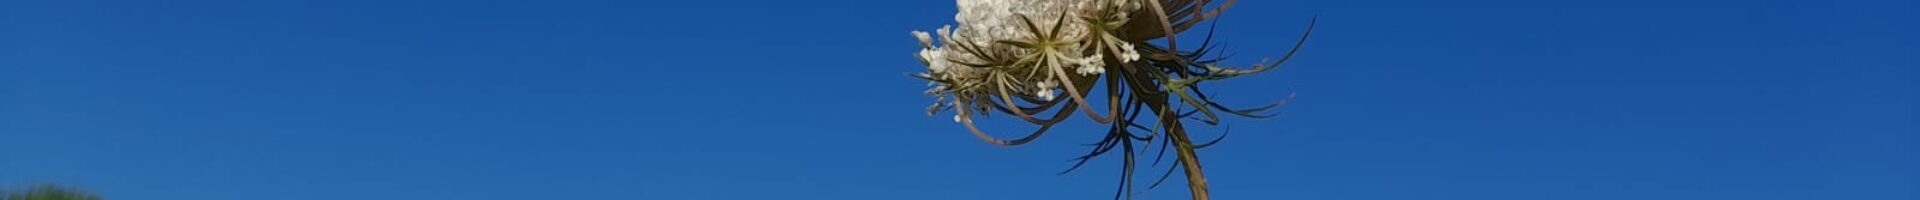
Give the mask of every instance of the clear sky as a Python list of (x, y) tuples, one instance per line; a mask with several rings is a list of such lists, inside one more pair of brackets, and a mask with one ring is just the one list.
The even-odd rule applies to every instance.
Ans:
[[(886, 199), (1108, 199), (1117, 178), (1116, 159), (1101, 159), (1082, 172), (1054, 176), (1098, 137), (1092, 125), (1067, 128), (1022, 148), (996, 148), (977, 141), (945, 116), (925, 116), (924, 82), (905, 76), (922, 69), (911, 55), (918, 49), (908, 31), (952, 23), (953, 2), (932, 0), (810, 1), (172, 1), (0, 1), (0, 186), (53, 182), (89, 188), (113, 199)], [(1280, 72), (1217, 83), (1212, 89), (1229, 104), (1255, 105), (1296, 92), (1299, 98), (1274, 120), (1229, 119), (1232, 138), (1202, 154), (1217, 199), (1825, 199), (1920, 200), (1920, 36), (1920, 4), (1910, 0), (1762, 1), (1243, 1), (1220, 21), (1219, 37), (1242, 65), (1280, 54), (1316, 14), (1320, 25), (1303, 53)], [(1185, 199), (1185, 190), (1175, 186), (1145, 193), (1147, 199)], [(1008, 132), (1028, 128), (998, 122), (988, 128)], [(1210, 138), (1222, 128), (1199, 127), (1197, 137)]]

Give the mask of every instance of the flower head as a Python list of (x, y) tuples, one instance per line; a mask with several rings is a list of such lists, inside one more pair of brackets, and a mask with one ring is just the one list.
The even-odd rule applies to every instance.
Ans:
[[(929, 81), (925, 93), (937, 98), (926, 110), (930, 116), (946, 110), (954, 110), (953, 120), (966, 126), (977, 137), (994, 145), (1017, 146), (1029, 142), (1065, 119), (1081, 112), (1094, 122), (1111, 126), (1106, 136), (1091, 153), (1078, 159), (1081, 163), (1107, 152), (1117, 152), (1129, 157), (1123, 168), (1132, 169), (1133, 145), (1160, 142), (1162, 148), (1179, 148), (1181, 167), (1187, 169), (1188, 184), (1196, 199), (1206, 199), (1206, 186), (1192, 151), (1212, 144), (1194, 144), (1187, 138), (1182, 121), (1197, 120), (1211, 125), (1217, 123), (1216, 110), (1229, 114), (1258, 118), (1278, 104), (1247, 109), (1232, 109), (1215, 102), (1200, 90), (1199, 83), (1266, 71), (1287, 60), (1241, 69), (1217, 67), (1217, 60), (1196, 60), (1209, 54), (1211, 43), (1204, 42), (1195, 49), (1178, 49), (1175, 35), (1217, 15), (1235, 1), (1230, 0), (1210, 7), (1210, 0), (958, 0), (954, 23), (931, 32), (911, 31), (921, 48), (915, 55), (927, 70), (913, 75)], [(1004, 140), (985, 133), (975, 126), (973, 118), (996, 112), (1015, 116), (1028, 123), (1040, 126), (1034, 133), (1020, 139)], [(1151, 110), (1150, 121), (1141, 121), (1140, 111)], [(1163, 47), (1147, 42), (1163, 38), (1167, 45)], [(1131, 189), (1131, 178), (1123, 178), (1123, 186)], [(1103, 105), (1087, 99), (1107, 98)], [(1117, 146), (1128, 146), (1126, 151), (1110, 151)], [(1092, 96), (1099, 92), (1093, 88), (1105, 88), (1103, 96)], [(1144, 137), (1132, 131), (1148, 131)], [(1150, 128), (1139, 122), (1160, 125)]]
[[(928, 70), (916, 75), (929, 80), (933, 84), (928, 94), (943, 97), (935, 105), (955, 105), (984, 106), (991, 102), (974, 102), (991, 99), (996, 95), (1011, 95), (1050, 101), (1055, 99), (1053, 90), (1061, 79), (1074, 79), (1105, 73), (1107, 50), (1130, 48), (1110, 55), (1120, 55), (1121, 62), (1138, 61), (1138, 54), (1131, 51), (1132, 46), (1113, 47), (1102, 38), (1114, 38), (1114, 23), (1124, 23), (1128, 14), (1141, 7), (1139, 1), (1121, 0), (957, 0), (959, 11), (954, 18), (956, 24), (931, 32), (917, 31), (911, 32), (923, 49), (916, 54)], [(1000, 88), (1031, 88), (1030, 92), (1000, 93)], [(1054, 74), (1056, 70), (1072, 74)]]

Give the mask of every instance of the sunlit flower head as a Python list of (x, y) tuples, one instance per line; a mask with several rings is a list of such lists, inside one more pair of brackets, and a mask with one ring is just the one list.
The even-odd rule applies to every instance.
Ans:
[[(1110, 62), (1139, 62), (1138, 50), (1131, 44), (1113, 40), (1116, 26), (1109, 25), (1125, 23), (1129, 14), (1140, 8), (1139, 2), (1130, 0), (958, 0), (957, 5), (959, 11), (954, 18), (956, 25), (942, 27), (934, 32), (916, 31), (911, 32), (923, 49), (915, 55), (926, 66), (927, 72), (915, 74), (932, 82), (929, 95), (956, 97), (940, 99), (933, 107), (963, 106), (957, 109), (985, 110), (987, 102), (977, 102), (994, 95), (1004, 95), (1051, 100), (1055, 98), (1053, 89), (1059, 85), (1045, 86), (1040, 84), (1066, 79), (1084, 79), (1106, 72)], [(999, 93), (999, 89), (1015, 89), (1020, 92)], [(1107, 55), (1119, 55), (1110, 59)]]
[[(1199, 83), (1268, 71), (1291, 57), (1293, 51), (1273, 63), (1241, 68), (1215, 66), (1219, 59), (1199, 59), (1215, 52), (1210, 41), (1191, 46), (1180, 46), (1175, 36), (1214, 17), (1235, 1), (1227, 0), (1213, 7), (1210, 0), (958, 0), (953, 23), (929, 32), (921, 30), (909, 32), (921, 47), (914, 55), (926, 68), (913, 76), (929, 81), (925, 93), (936, 98), (926, 111), (931, 116), (951, 109), (953, 122), (963, 124), (976, 137), (991, 144), (1006, 146), (1025, 145), (1075, 114), (1084, 114), (1090, 121), (1111, 126), (1092, 152), (1077, 159), (1081, 163), (1107, 152), (1116, 152), (1128, 157), (1124, 169), (1133, 169), (1133, 145), (1160, 142), (1160, 149), (1175, 148), (1180, 155), (1178, 167), (1185, 170), (1188, 184), (1196, 199), (1206, 199), (1206, 184), (1193, 152), (1212, 143), (1195, 144), (1187, 136), (1182, 121), (1192, 120), (1211, 125), (1219, 123), (1218, 113), (1258, 118), (1286, 100), (1266, 106), (1240, 109), (1226, 107), (1206, 96)], [(974, 117), (998, 113), (1039, 127), (1031, 134), (1011, 140), (989, 135), (976, 126)], [(1131, 178), (1122, 178), (1123, 188), (1131, 188)], [(1127, 151), (1113, 151), (1116, 146), (1127, 146)], [(1148, 41), (1165, 42), (1165, 47)], [(1297, 51), (1303, 43), (1292, 46)]]

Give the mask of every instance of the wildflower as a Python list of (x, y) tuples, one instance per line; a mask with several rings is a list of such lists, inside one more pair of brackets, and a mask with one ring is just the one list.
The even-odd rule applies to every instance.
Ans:
[(1050, 101), (1055, 99), (1057, 94), (1054, 88), (1058, 87), (1056, 82), (1047, 81), (1043, 81), (1036, 85), (1039, 89), (1034, 93), (1043, 100)]
[(1103, 63), (1104, 56), (1100, 53), (1094, 53), (1094, 54), (1075, 61), (1076, 65), (1078, 66), (1077, 73), (1085, 75), (1090, 75), (1103, 73), (1105, 69)]
[[(954, 110), (953, 120), (967, 127), (973, 135), (994, 145), (1011, 146), (1025, 145), (1075, 113), (1083, 113), (1094, 122), (1111, 126), (1094, 151), (1077, 159), (1082, 164), (1095, 157), (1113, 151), (1127, 157), (1123, 169), (1133, 169), (1134, 148), (1150, 148), (1146, 145), (1160, 141), (1162, 150), (1175, 149), (1178, 156), (1175, 169), (1182, 169), (1195, 199), (1208, 199), (1207, 186), (1194, 150), (1211, 146), (1212, 142), (1196, 144), (1187, 135), (1182, 122), (1190, 119), (1213, 125), (1219, 122), (1215, 111), (1257, 119), (1280, 103), (1247, 109), (1232, 109), (1215, 102), (1199, 89), (1199, 83), (1266, 71), (1286, 61), (1304, 43), (1297, 43), (1280, 61), (1239, 69), (1214, 66), (1215, 60), (1198, 60), (1210, 52), (1211, 43), (1203, 43), (1196, 49), (1179, 49), (1174, 36), (1217, 15), (1235, 1), (1227, 0), (1217, 6), (1209, 6), (1210, 0), (957, 0), (954, 24), (943, 26), (933, 32), (911, 31), (921, 49), (914, 55), (927, 69), (913, 76), (929, 81), (925, 94), (937, 97), (927, 109), (930, 116), (946, 110)], [(1041, 127), (1025, 137), (1008, 140), (986, 134), (974, 125), (973, 115), (986, 116), (997, 111)], [(1123, 189), (1132, 189), (1131, 170), (1122, 177)], [(1104, 88), (1105, 104), (1093, 104), (1097, 99), (1095, 88)], [(1147, 42), (1164, 38), (1166, 47)], [(1110, 151), (1122, 145), (1128, 150)], [(1153, 57), (1143, 60), (1143, 51)], [(1146, 136), (1137, 135), (1136, 131), (1147, 131)], [(1141, 123), (1159, 125), (1149, 128)]]
[(1141, 56), (1131, 43), (1119, 43), (1118, 48), (1119, 52), (1120, 52), (1117, 56), (1121, 61), (1126, 62), (1138, 61)]
[(920, 31), (916, 30), (911, 32), (911, 33), (918, 41), (920, 45), (924, 48), (929, 49), (934, 48), (933, 41), (932, 37), (930, 33), (924, 31)]

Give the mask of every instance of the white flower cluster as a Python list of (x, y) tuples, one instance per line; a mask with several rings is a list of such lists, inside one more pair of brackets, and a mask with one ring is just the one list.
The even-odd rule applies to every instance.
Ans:
[(1060, 80), (1069, 76), (1058, 72), (1073, 72), (1075, 77), (1105, 73), (1109, 61), (1105, 55), (1115, 55), (1112, 60), (1119, 62), (1134, 62), (1141, 57), (1130, 42), (1121, 41), (1109, 31), (1126, 22), (1129, 14), (1142, 7), (1140, 0), (957, 0), (956, 26), (944, 26), (932, 32), (912, 31), (922, 48), (917, 56), (929, 70), (916, 75), (932, 81), (928, 94), (939, 97), (929, 114), (948, 108), (956, 108), (955, 121), (970, 120), (971, 111), (987, 111), (987, 102), (975, 102), (996, 95), (1015, 95), (1053, 101), (1057, 88), (1063, 87)]

